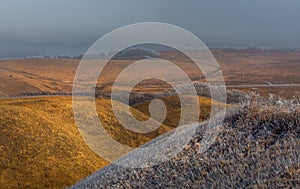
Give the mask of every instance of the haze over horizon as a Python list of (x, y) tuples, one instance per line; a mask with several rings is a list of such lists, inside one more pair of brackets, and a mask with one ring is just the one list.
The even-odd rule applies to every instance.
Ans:
[(29, 0), (25, 1), (11, 0), (3, 0), (0, 6), (0, 23), (1, 27), (0, 34), (0, 58), (12, 58), (41, 55), (74, 55), (83, 53), (98, 39), (105, 34), (122, 26), (139, 22), (162, 22), (176, 25), (184, 28), (197, 35), (208, 47), (221, 48), (226, 46), (233, 47), (256, 47), (279, 48), (300, 48), (300, 15), (300, 1), (294, 0), (265, 0), (241, 1), (237, 0), (225, 1), (204, 1), (192, 0), (187, 2), (178, 0), (152, 1), (140, 0), (123, 1), (119, 0), (93, 0), (89, 1), (69, 0), (57, 0), (49, 1)]

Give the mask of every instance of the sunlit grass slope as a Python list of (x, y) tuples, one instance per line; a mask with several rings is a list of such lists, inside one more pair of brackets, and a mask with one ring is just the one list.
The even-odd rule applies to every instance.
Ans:
[[(108, 164), (108, 162), (102, 159), (93, 152), (86, 144), (83, 140), (75, 124), (72, 107), (72, 101), (71, 97), (39, 97), (37, 98), (15, 99), (4, 99), (0, 100), (0, 169), (0, 188), (59, 188), (71, 185), (100, 168)], [(110, 106), (111, 102), (109, 99), (97, 99), (96, 103), (99, 115), (107, 132), (115, 139), (121, 143), (133, 146), (137, 146), (143, 144), (148, 141), (169, 130), (166, 126), (162, 126), (157, 131), (144, 135), (138, 135), (128, 130), (123, 129), (114, 116)], [(147, 119), (147, 116), (137, 111), (133, 110), (135, 116), (142, 118)]]
[[(86, 144), (83, 140), (75, 124), (72, 106), (72, 101), (71, 97), (35, 97), (37, 98), (14, 99), (4, 99), (0, 100), (0, 135), (0, 188), (62, 188), (73, 184), (100, 168), (108, 164), (108, 162), (96, 155)], [(111, 108), (111, 103), (110, 99), (96, 99), (96, 105), (98, 114), (102, 121), (104, 127), (111, 137), (123, 144), (133, 147), (139, 146), (176, 127), (179, 117), (180, 107), (176, 97), (166, 97), (162, 99), (166, 104), (168, 111), (166, 119), (160, 128), (146, 134), (138, 134), (123, 127), (117, 120)], [(138, 110), (131, 108), (132, 114), (140, 120), (145, 120), (149, 119), (147, 112), (149, 103), (146, 102), (135, 106)], [(199, 97), (201, 105), (201, 111), (200, 120), (208, 119), (211, 101), (205, 98)], [(118, 102), (119, 110), (126, 108), (124, 104)]]
[(88, 148), (81, 138), (77, 129), (74, 123), (71, 104), (71, 98), (32, 98), (34, 99), (10, 100), (1, 100), (0, 107), (0, 152), (1, 156), (0, 173), (0, 187), (5, 188), (59, 188), (70, 185), (107, 164), (107, 162), (100, 158)]

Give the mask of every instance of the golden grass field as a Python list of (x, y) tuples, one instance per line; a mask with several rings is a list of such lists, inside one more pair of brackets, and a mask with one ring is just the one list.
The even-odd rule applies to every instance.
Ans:
[[(1, 134), (0, 143), (1, 164), (0, 169), (0, 186), (6, 186), (2, 188), (59, 188), (71, 185), (109, 163), (97, 156), (83, 141), (75, 124), (72, 109), (72, 101), (71, 97), (31, 97), (33, 98), (15, 99), (1, 99), (0, 108), (0, 130)], [(165, 123), (158, 130), (145, 134), (136, 134), (131, 131), (123, 129), (114, 116), (111, 107), (109, 99), (97, 99), (96, 102), (98, 113), (107, 132), (116, 140), (124, 144), (134, 147), (141, 145), (162, 134), (170, 130), (176, 126), (177, 114), (180, 108), (176, 97), (168, 97), (163, 99), (167, 105), (169, 111)], [(131, 110), (134, 116), (141, 120), (145, 120), (149, 118), (143, 111), (147, 112), (147, 102), (140, 104)], [(208, 118), (211, 100), (200, 97), (200, 103), (203, 109), (200, 116), (201, 120)]]
[(98, 169), (108, 163), (99, 157), (91, 151), (81, 138), (77, 129), (74, 123), (70, 98), (31, 98), (25, 99), (1, 100), (0, 117), (1, 142), (0, 143), (1, 163), (0, 170), (1, 174), (0, 185), (4, 188), (59, 188), (70, 185)]

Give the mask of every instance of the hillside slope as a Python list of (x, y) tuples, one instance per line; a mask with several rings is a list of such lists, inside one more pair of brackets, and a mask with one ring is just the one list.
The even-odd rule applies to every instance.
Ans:
[[(0, 102), (0, 163), (0, 187), (9, 188), (15, 188), (19, 187), (24, 188), (59, 188), (71, 185), (109, 163), (102, 159), (93, 152), (86, 144), (83, 140), (75, 124), (73, 113), (71, 97), (34, 97), (36, 98), (10, 99), (1, 99)], [(98, 114), (102, 121), (104, 127), (111, 137), (123, 144), (133, 147), (139, 146), (172, 129), (173, 125), (168, 126), (162, 125), (155, 131), (145, 134), (138, 134), (123, 128), (116, 119), (112, 111), (110, 99), (96, 99), (96, 105)], [(132, 114), (140, 120), (147, 120), (149, 116), (131, 107)], [(169, 101), (166, 107), (170, 108), (174, 105)], [(119, 103), (120, 110), (124, 109), (124, 104)], [(172, 119), (165, 122), (172, 124)]]
[[(135, 169), (125, 168), (112, 164), (97, 172), (80, 182), (72, 188), (105, 188), (109, 186), (111, 188), (218, 188), (300, 188), (300, 161), (299, 157), (300, 149), (300, 116), (299, 101), (292, 104), (289, 102), (285, 105), (277, 105), (267, 104), (264, 108), (262, 104), (255, 103), (240, 109), (226, 118), (224, 124), (224, 130), (222, 130), (213, 145), (204, 154), (198, 154), (197, 151), (201, 142), (204, 130), (200, 127), (188, 146), (183, 151), (173, 158), (166, 162), (152, 167), (141, 169)], [(128, 161), (133, 160), (130, 155)]]
[(85, 176), (109, 163), (99, 157), (89, 149), (81, 138), (77, 129), (74, 123), (70, 98), (33, 98), (31, 99), (23, 99), (1, 100), (0, 107), (0, 152), (1, 156), (0, 173), (0, 186), (4, 188), (59, 188), (70, 185)]
[[(75, 124), (72, 109), (71, 97), (40, 97), (38, 98), (14, 99), (2, 99), (0, 105), (0, 152), (1, 156), (0, 173), (0, 186), (7, 188), (25, 187), (48, 188), (58, 188), (70, 185), (98, 169), (108, 164), (108, 162), (98, 157), (83, 141)], [(108, 130), (112, 137), (123, 143), (135, 146), (142, 144), (157, 136), (157, 132), (147, 136), (135, 136), (131, 133), (125, 131), (121, 131), (119, 123), (115, 120), (109, 107), (110, 100), (104, 99), (97, 99), (97, 107), (101, 107), (98, 112), (99, 116), (103, 118), (104, 125)], [(133, 110), (134, 114), (139, 117), (148, 117), (141, 113)], [(159, 132), (165, 132), (166, 127), (163, 125)]]

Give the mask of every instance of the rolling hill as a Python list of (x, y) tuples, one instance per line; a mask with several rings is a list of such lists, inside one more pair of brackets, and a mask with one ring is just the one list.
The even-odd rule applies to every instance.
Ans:
[(1, 162), (0, 171), (1, 175), (0, 186), (7, 188), (59, 188), (67, 186), (109, 163), (100, 158), (86, 146), (84, 142), (81, 138), (73, 120), (71, 102), (71, 98), (33, 98), (31, 99), (23, 99), (1, 100), (0, 111), (0, 133), (1, 131), (0, 146)]
[[(1, 99), (0, 108), (0, 131), (1, 135), (0, 142), (0, 176), (0, 186), (5, 186), (5, 188), (60, 188), (69, 186), (109, 163), (95, 154), (86, 144), (81, 137), (79, 132), (75, 124), (72, 108), (72, 101), (71, 97), (34, 97), (28, 98)], [(106, 130), (115, 140), (132, 147), (139, 146), (168, 131), (175, 127), (171, 116), (164, 122), (170, 126), (163, 125), (158, 129), (152, 132), (145, 134), (138, 134), (123, 128), (115, 118), (111, 109), (111, 105), (110, 99), (96, 99), (96, 105), (98, 114), (102, 121), (103, 125)], [(147, 120), (149, 116), (131, 107), (132, 114), (140, 120)], [(177, 111), (176, 103), (172, 103), (172, 96), (166, 99), (167, 107)], [(137, 105), (137, 108), (145, 111), (147, 103)], [(210, 103), (208, 99), (202, 99), (202, 101), (207, 107)], [(125, 106), (121, 103), (119, 103), (120, 109)]]

